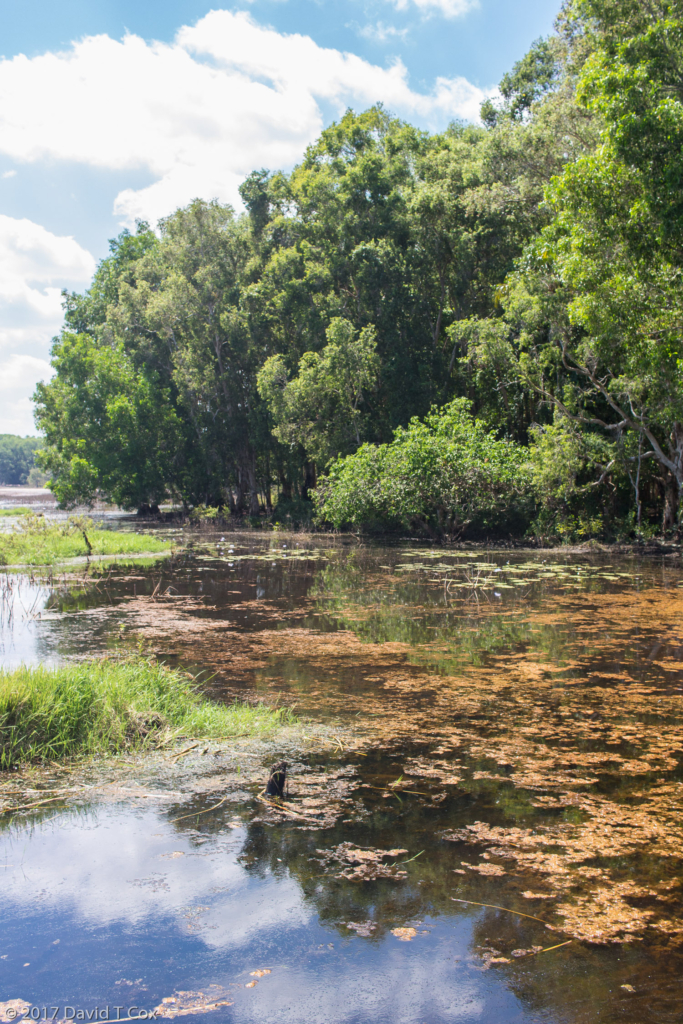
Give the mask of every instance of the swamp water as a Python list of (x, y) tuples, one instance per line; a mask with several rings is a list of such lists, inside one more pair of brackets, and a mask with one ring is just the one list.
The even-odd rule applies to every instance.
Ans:
[[(294, 706), (304, 723), (268, 741), (206, 742), (177, 757), (161, 752), (104, 760), (76, 771), (49, 769), (1, 780), (3, 805), (50, 799), (48, 804), (0, 818), (0, 1021), (22, 1014), (59, 1019), (157, 1015), (233, 1022), (348, 1022), (526, 1024), (530, 1022), (679, 1022), (683, 1017), (683, 577), (678, 560), (434, 550), (414, 544), (383, 548), (313, 541), (233, 535), (204, 540), (202, 550), (136, 570), (119, 567), (60, 583), (11, 579), (0, 621), (0, 658), (5, 665), (88, 656), (139, 643), (169, 663), (212, 675), (206, 690), (214, 698), (257, 697)], [(269, 766), (283, 756), (290, 765), (286, 813), (258, 800)]]

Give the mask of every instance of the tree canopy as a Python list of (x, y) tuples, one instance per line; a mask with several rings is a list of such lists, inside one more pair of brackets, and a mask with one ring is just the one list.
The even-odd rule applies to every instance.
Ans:
[(42, 442), (40, 438), (34, 437), (22, 437), (10, 434), (0, 434), (0, 484), (11, 485), (25, 485), (29, 480), (29, 476), (35, 464), (35, 454)]
[[(422, 132), (379, 107), (345, 115), (325, 129), (291, 173), (256, 169), (239, 188), (246, 212), (199, 199), (163, 220), (154, 232), (146, 223), (114, 240), (87, 293), (65, 296), (65, 327), (53, 348), (54, 378), (36, 391), (37, 421), (47, 440), (40, 459), (62, 504), (91, 501), (99, 494), (127, 507), (153, 506), (166, 499), (256, 514), (276, 501), (308, 500), (317, 486), (317, 514), (338, 525), (371, 519), (459, 536), (464, 530), (535, 531), (546, 536), (624, 536), (677, 528), (683, 482), (683, 359), (680, 286), (683, 227), (683, 4), (661, 0), (566, 0), (551, 36), (537, 41), (501, 81), (499, 98), (483, 103), (480, 125), (453, 123), (442, 133)], [(492, 482), (493, 462), (475, 468), (486, 446), (512, 460)], [(420, 479), (420, 497), (405, 490), (408, 463)], [(461, 485), (478, 491), (467, 508), (452, 496)]]

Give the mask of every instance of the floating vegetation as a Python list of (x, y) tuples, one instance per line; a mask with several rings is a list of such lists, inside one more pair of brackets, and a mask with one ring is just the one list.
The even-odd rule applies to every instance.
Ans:
[(346, 879), (352, 881), (373, 881), (380, 879), (400, 880), (407, 878), (407, 872), (401, 869), (395, 864), (384, 864), (385, 858), (395, 858), (409, 851), (401, 848), (387, 850), (357, 847), (349, 842), (345, 842), (328, 851), (317, 849), (316, 853), (320, 854), (319, 863), (326, 868), (332, 863), (345, 865), (341, 871), (333, 876), (338, 879)]
[(348, 814), (353, 806), (352, 793), (358, 784), (355, 770), (351, 765), (327, 771), (316, 771), (308, 769), (304, 773), (289, 778), (286, 803), (264, 797), (260, 799), (272, 812), (265, 821), (271, 824), (283, 815), (293, 817), (304, 823), (299, 827), (330, 828), (334, 826), (342, 814)]
[[(206, 994), (200, 991), (176, 991), (173, 996), (163, 998), (160, 1004), (154, 1008), (153, 1015), (160, 1018), (171, 1019), (182, 1016), (196, 1015), (215, 1011), (223, 1007), (232, 1006), (233, 1002), (220, 997), (217, 993)], [(212, 988), (220, 989), (220, 986), (212, 986)]]
[[(418, 940), (417, 913), (446, 922), (461, 913), (471, 931), (468, 966), (500, 972), (500, 984), (538, 986), (532, 998), (553, 1000), (536, 978), (551, 977), (548, 960), (568, 971), (551, 975), (558, 1005), (585, 966), (586, 1018), (615, 998), (638, 1005), (633, 1020), (678, 1019), (675, 1014), (646, 1017), (639, 1002), (652, 994), (651, 977), (672, 976), (672, 1006), (683, 953), (683, 594), (678, 563), (558, 557), (556, 562), (506, 553), (303, 548), (293, 556), (275, 546), (253, 552), (236, 539), (234, 549), (182, 555), (171, 572), (121, 575), (69, 602), (54, 593), (49, 614), (75, 617), (83, 636), (111, 634), (140, 637), (157, 656), (206, 668), (215, 696), (294, 704), (304, 723), (293, 738), (255, 760), (226, 765), (229, 757), (188, 739), (153, 755), (166, 765), (166, 789), (134, 778), (97, 789), (97, 799), (154, 807), (175, 834), (157, 868), (181, 871), (215, 832), (242, 844), (239, 862), (256, 879), (294, 878), (321, 922), (354, 944), (369, 940), (396, 956), (396, 942)], [(37, 804), (12, 816), (49, 819), (67, 798), (74, 808), (95, 797), (57, 777), (10, 797), (8, 776), (6, 805)], [(160, 1017), (209, 1011), (235, 994), (192, 983), (202, 991), (171, 994)], [(285, 796), (260, 800), (268, 768), (283, 757), (288, 763)], [(266, 976), (252, 970), (239, 984), (242, 999), (263, 983)], [(609, 976), (609, 994), (593, 1002), (594, 983)], [(150, 872), (139, 884), (152, 893), (164, 880)], [(180, 835), (197, 845), (181, 857)]]
[(346, 928), (355, 932), (360, 937), (371, 937), (377, 928), (377, 924), (371, 921), (359, 922), (350, 922), (346, 922)]
[(20, 998), (16, 998), (4, 1002), (0, 1002), (0, 1022), (14, 1022), (17, 1018), (27, 1014), (32, 1004)]

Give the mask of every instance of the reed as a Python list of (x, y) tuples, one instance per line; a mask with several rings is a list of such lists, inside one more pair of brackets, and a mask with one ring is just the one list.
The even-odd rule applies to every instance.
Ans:
[(274, 709), (262, 704), (218, 704), (203, 697), (196, 682), (185, 673), (165, 667), (148, 658), (133, 657), (123, 660), (100, 659), (54, 667), (21, 667), (12, 671), (0, 671), (0, 768), (7, 770), (21, 763), (43, 760), (52, 760), (152, 746), (172, 735), (191, 738), (214, 737), (260, 736), (297, 721), (288, 709)]

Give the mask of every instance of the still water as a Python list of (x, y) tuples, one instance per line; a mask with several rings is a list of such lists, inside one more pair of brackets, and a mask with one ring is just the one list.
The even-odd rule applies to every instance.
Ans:
[[(678, 558), (434, 550), (415, 543), (383, 547), (299, 537), (204, 536), (194, 551), (150, 566), (83, 569), (80, 579), (14, 579), (0, 617), (1, 664), (52, 662), (138, 647), (201, 675), (213, 699), (256, 698), (293, 705), (304, 724), (265, 743), (208, 744), (175, 761), (163, 754), (128, 757), (69, 773), (47, 770), (31, 782), (36, 790), (70, 789), (69, 799), (4, 820), (0, 841), (0, 1020), (28, 1004), (33, 1018), (84, 1019), (149, 1014), (231, 1022), (369, 1022), (517, 1024), (601, 1021), (661, 1024), (683, 1020), (683, 714), (683, 576)], [(258, 801), (268, 766), (283, 756), (291, 766), (288, 816)]]

